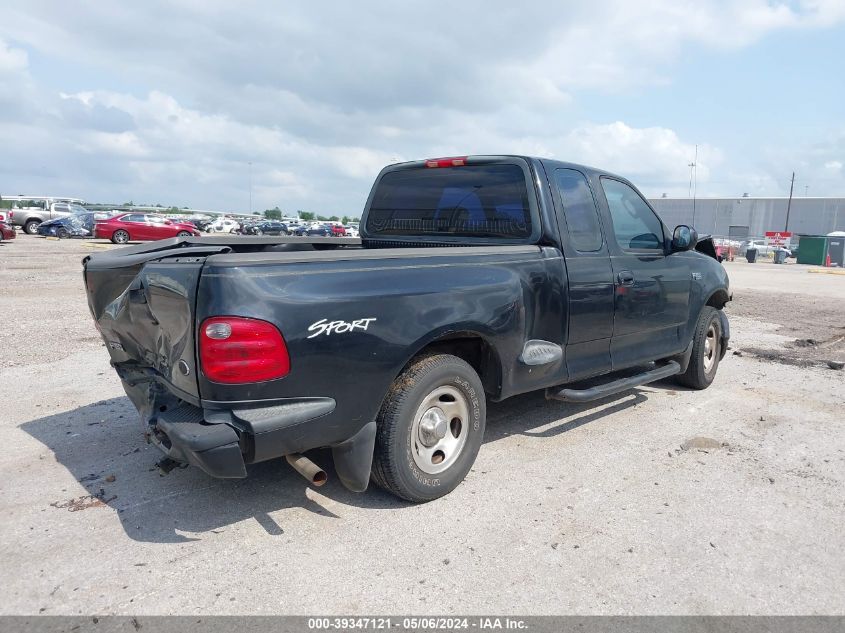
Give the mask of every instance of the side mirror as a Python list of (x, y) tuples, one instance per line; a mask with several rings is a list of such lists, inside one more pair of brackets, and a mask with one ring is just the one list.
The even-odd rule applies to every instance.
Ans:
[(696, 230), (686, 225), (679, 225), (674, 229), (672, 241), (672, 251), (686, 251), (691, 250), (696, 246), (698, 239), (698, 235)]

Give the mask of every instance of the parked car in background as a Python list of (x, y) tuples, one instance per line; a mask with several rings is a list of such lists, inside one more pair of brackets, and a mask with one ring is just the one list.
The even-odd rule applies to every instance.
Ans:
[(792, 256), (790, 249), (783, 247), (773, 246), (769, 244), (763, 238), (743, 241), (739, 250), (739, 256), (745, 256), (747, 250), (752, 248), (757, 250), (757, 258), (773, 255), (776, 250), (781, 249), (786, 250), (788, 254), (788, 258)]
[(297, 236), (306, 236), (311, 227), (311, 225), (302, 224), (292, 229), (291, 234)]
[[(313, 236), (332, 237), (342, 235), (342, 233), (338, 233), (336, 227), (330, 224), (319, 224), (319, 225), (310, 227), (304, 234), (308, 236)], [(342, 226), (338, 228), (342, 230)]]
[(3, 221), (0, 221), (0, 241), (16, 239), (16, 231), (14, 227), (7, 222)]
[(192, 217), (188, 217), (180, 220), (181, 222), (191, 224), (200, 231), (204, 232), (206, 227), (211, 224), (212, 220), (202, 218)]
[(241, 229), (241, 225), (237, 222), (229, 218), (221, 218), (210, 224), (205, 230), (210, 233), (213, 232), (234, 233)]
[(194, 225), (186, 222), (175, 222), (159, 215), (133, 212), (135, 213), (125, 213), (95, 224), (95, 236), (99, 238), (108, 239), (117, 244), (124, 244), (132, 240), (155, 240), (173, 237), (197, 236), (201, 234)]
[(243, 228), (242, 233), (245, 235), (288, 235), (289, 231), (288, 226), (283, 222), (272, 220), (268, 220), (248, 225)]
[(89, 212), (76, 215), (67, 216), (44, 222), (39, 225), (37, 229), (37, 234), (47, 237), (57, 237), (61, 239), (72, 237), (94, 237), (94, 227), (96, 222), (109, 219), (114, 214), (107, 212)]
[(353, 237), (357, 238), (359, 235), (358, 227), (353, 225), (344, 226), (345, 231), (345, 235), (349, 237)]
[(35, 207), (14, 208), (9, 210), (9, 220), (11, 224), (21, 226), (26, 233), (32, 235), (36, 234), (38, 226), (43, 222), (50, 220), (75, 214), (88, 213), (88, 210), (78, 204), (63, 202), (53, 202), (43, 207), (39, 206)]

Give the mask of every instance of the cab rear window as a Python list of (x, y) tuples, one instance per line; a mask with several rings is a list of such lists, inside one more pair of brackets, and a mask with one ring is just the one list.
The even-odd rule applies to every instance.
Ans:
[(471, 237), (525, 238), (531, 235), (531, 214), (525, 173), (519, 165), (499, 163), (495, 164), (434, 168), (417, 168), (388, 172), (379, 181), (371, 203), (366, 226), (369, 234), (399, 236), (420, 235)]

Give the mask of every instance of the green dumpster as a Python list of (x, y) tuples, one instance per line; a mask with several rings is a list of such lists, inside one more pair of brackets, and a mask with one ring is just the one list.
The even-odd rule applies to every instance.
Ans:
[(829, 239), (825, 236), (801, 236), (799, 244), (797, 263), (801, 264), (824, 265), (828, 252), (828, 245)]

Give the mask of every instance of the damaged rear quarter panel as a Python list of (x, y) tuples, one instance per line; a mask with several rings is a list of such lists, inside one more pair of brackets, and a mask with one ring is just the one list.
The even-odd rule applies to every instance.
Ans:
[(194, 304), (202, 262), (190, 259), (186, 261), (174, 260), (155, 262), (115, 269), (98, 270), (89, 265), (86, 271), (86, 282), (89, 288), (89, 305), (110, 355), (113, 365), (130, 369), (151, 369), (181, 397), (196, 402), (198, 398), (198, 392), (194, 335)]

